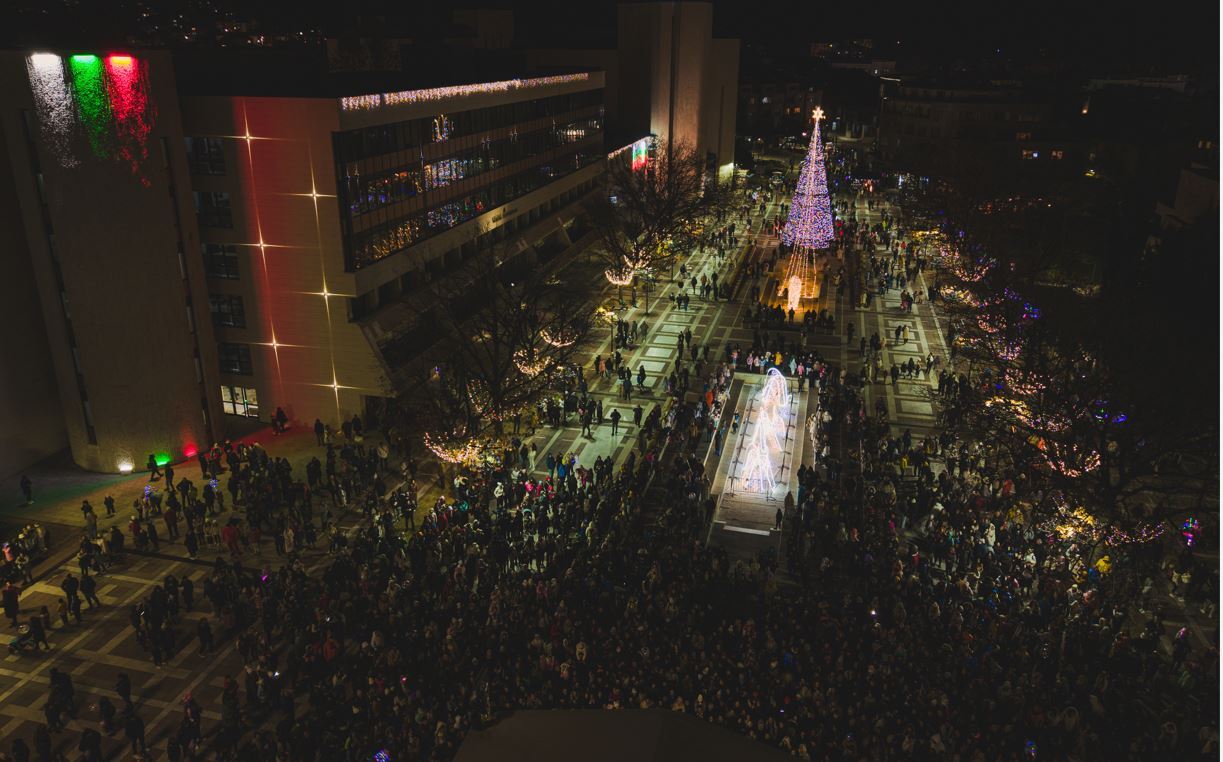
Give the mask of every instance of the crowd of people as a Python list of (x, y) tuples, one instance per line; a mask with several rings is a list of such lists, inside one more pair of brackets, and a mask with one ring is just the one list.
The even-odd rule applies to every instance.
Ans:
[[(450, 497), (440, 497), (418, 517), (416, 484), (410, 475), (400, 487), (388, 458), (371, 445), (326, 443), (326, 465), (315, 459), (303, 480), (259, 447), (236, 453), (227, 489), (247, 517), (241, 533), (200, 582), (221, 642), (235, 641), (245, 668), (225, 682), (219, 723), (204, 724), (198, 702), (186, 696), (170, 759), (201, 759), (210, 748), (222, 759), (356, 762), (371, 759), (450, 760), (470, 729), (487, 726), (512, 709), (653, 708), (688, 713), (785, 750), (800, 759), (1143, 760), (1214, 758), (1218, 752), (1215, 697), (1218, 652), (1194, 651), (1186, 635), (1168, 660), (1157, 648), (1164, 611), (1147, 611), (1151, 626), (1133, 635), (1137, 593), (1152, 562), (1144, 545), (1115, 550), (1110, 573), (1073, 568), (1068, 541), (1024, 520), (1040, 487), (1021, 474), (994, 471), (987, 446), (950, 431), (918, 438), (869, 413), (856, 369), (836, 366), (783, 334), (760, 331), (751, 348), (699, 346), (686, 335), (665, 403), (651, 408), (623, 465), (601, 458), (588, 468), (550, 452), (546, 476), (538, 476), (538, 453), (517, 439), (491, 462), (450, 473)], [(804, 380), (807, 394), (818, 395), (822, 437), (836, 445), (799, 470), (799, 493), (787, 502), (783, 551), (743, 563), (700, 539), (711, 515), (705, 455), (734, 413), (723, 404), (733, 375), (773, 368)], [(902, 232), (858, 221), (844, 198), (844, 256), (866, 261), (851, 267), (850, 288), (872, 280), (870, 259)], [(151, 641), (192, 601), (181, 582), (166, 580), (131, 620)], [(263, 531), (274, 533), (283, 564), (256, 568), (243, 550)], [(567, 393), (584, 422), (600, 418), (579, 368)], [(318, 535), (327, 538), (329, 551), (318, 568), (307, 568), (300, 551)], [(364, 514), (355, 532), (339, 532), (331, 512), (353, 507)], [(595, 373), (624, 366), (596, 358)], [(62, 706), (65, 688), (52, 683), (53, 698)]]

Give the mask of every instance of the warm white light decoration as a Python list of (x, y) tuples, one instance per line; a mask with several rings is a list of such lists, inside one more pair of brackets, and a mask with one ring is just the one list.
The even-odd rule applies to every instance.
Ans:
[(538, 358), (532, 359), (532, 353), (525, 350), (519, 349), (514, 352), (513, 357), (513, 361), (518, 370), (528, 377), (533, 378), (548, 369), (549, 363), (547, 360)]
[(516, 79), (494, 82), (414, 90), (346, 97), (340, 99), (342, 111), (361, 111), (374, 110), (382, 107), (402, 105), (442, 100), (450, 98), (536, 88), (552, 85), (586, 81), (590, 76), (586, 73), (580, 73), (527, 79)]
[(572, 333), (567, 333), (563, 331), (555, 335), (546, 328), (540, 330), (540, 336), (544, 341), (552, 346), (560, 348), (567, 347), (573, 345), (576, 341)]
[(776, 486), (771, 458), (766, 448), (762, 447), (759, 442), (753, 441), (747, 455), (745, 480), (748, 490), (770, 495)]
[(796, 275), (789, 277), (786, 288), (787, 292), (787, 306), (789, 310), (797, 310), (802, 294), (802, 280)]
[(770, 368), (765, 383), (756, 396), (757, 414), (752, 424), (753, 428), (748, 450), (744, 480), (749, 491), (771, 495), (776, 486), (772, 453), (783, 449), (788, 429), (783, 411), (789, 408), (790, 400), (786, 380), (776, 368)]
[(445, 462), (457, 464), (474, 465), (480, 460), (484, 452), (484, 447), (480, 442), (473, 440), (461, 445), (447, 445), (435, 442), (427, 431), (423, 438), (425, 446), (437, 457)]
[(615, 270), (609, 269), (604, 272), (605, 277), (612, 285), (621, 286), (626, 286), (631, 284), (636, 274), (632, 268), (621, 270)]

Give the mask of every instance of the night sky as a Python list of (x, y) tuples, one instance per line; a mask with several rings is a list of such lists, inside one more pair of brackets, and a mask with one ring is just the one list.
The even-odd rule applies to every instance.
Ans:
[[(784, 0), (715, 0), (715, 33), (751, 42), (800, 47), (811, 41), (871, 37), (882, 54), (893, 54), (889, 44), (899, 42), (899, 57), (913, 56), (980, 59), (991, 54), (1021, 60), (1035, 55), (1071, 60), (1076, 66), (1123, 73), (1152, 67), (1217, 74), (1219, 4), (1178, 0), (1136, 8), (1118, 4), (1039, 1), (1015, 5), (959, 1), (931, 3), (788, 2)], [(164, 15), (203, 7), (230, 10), (242, 18), (257, 13), (265, 27), (314, 25), (330, 36), (359, 27), (427, 39), (448, 26), (453, 7), (513, 8), (516, 12), (516, 29), (520, 42), (533, 45), (580, 44), (615, 39), (615, 3), (608, 0), (582, 0), (563, 4), (549, 0), (487, 0), (474, 2), (426, 4), (370, 0), (335, 2), (268, 0), (255, 5), (234, 0), (160, 0), (147, 6)], [(12, 45), (53, 44), (82, 35), (122, 37), (142, 11), (137, 2), (15, 0), (0, 10), (0, 42)]]

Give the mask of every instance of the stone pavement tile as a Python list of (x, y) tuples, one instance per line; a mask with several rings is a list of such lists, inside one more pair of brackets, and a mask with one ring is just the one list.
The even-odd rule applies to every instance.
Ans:
[(902, 400), (899, 403), (901, 411), (904, 413), (929, 416), (933, 414), (933, 409), (929, 402)]

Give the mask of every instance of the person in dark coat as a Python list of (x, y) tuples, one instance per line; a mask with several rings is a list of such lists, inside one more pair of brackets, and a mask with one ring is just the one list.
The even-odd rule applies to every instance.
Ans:
[(17, 621), (20, 614), (19, 595), (20, 597), (20, 588), (14, 585), (11, 580), (6, 582), (0, 594), (2, 598), (5, 616), (10, 619), (12, 627), (16, 628), (18, 623)]
[(39, 762), (51, 762), (52, 756), (52, 741), (50, 731), (45, 725), (40, 725), (35, 729), (34, 740), (34, 748)]
[(45, 627), (42, 619), (38, 617), (32, 617), (29, 621), (29, 633), (32, 640), (39, 648), (45, 647), (47, 651), (51, 650), (49, 644)]
[(147, 753), (147, 747), (145, 741), (145, 724), (135, 712), (130, 712), (125, 723), (125, 735), (131, 743), (132, 755)]

